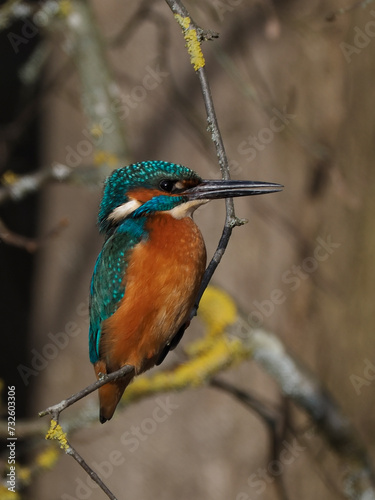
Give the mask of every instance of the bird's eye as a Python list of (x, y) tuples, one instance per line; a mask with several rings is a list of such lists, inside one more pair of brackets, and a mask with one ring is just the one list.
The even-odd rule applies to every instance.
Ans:
[(161, 190), (171, 193), (174, 189), (176, 183), (177, 182), (171, 179), (163, 179), (160, 183), (159, 185)]

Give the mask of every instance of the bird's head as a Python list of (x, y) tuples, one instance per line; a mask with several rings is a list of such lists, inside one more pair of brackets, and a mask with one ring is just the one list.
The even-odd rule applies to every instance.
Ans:
[(283, 187), (278, 184), (252, 181), (214, 180), (203, 180), (193, 171), (184, 166), (162, 161), (145, 161), (115, 170), (106, 180), (98, 218), (99, 227), (101, 232), (110, 232), (123, 222), (128, 217), (134, 218), (147, 216), (159, 212), (167, 212), (177, 219), (190, 216), (195, 209), (213, 199), (253, 195), (280, 191)]

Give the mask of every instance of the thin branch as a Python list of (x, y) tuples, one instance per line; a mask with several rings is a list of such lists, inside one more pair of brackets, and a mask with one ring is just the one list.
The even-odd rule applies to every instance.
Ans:
[(35, 239), (36, 238), (29, 238), (22, 235), (17, 234), (9, 230), (3, 221), (0, 218), (0, 240), (7, 244), (15, 246), (24, 249), (30, 253), (32, 253), (39, 249), (43, 244), (51, 238), (59, 235), (63, 229), (67, 227), (68, 223), (68, 219), (63, 219), (43, 237)]
[(81, 98), (83, 110), (87, 119), (88, 129), (94, 139), (100, 138), (100, 148), (96, 148), (94, 162), (98, 166), (102, 179), (111, 173), (114, 169), (122, 166), (127, 163), (128, 154), (124, 124), (113, 108), (113, 99), (119, 97), (119, 89), (112, 75), (111, 69), (103, 47), (103, 43), (93, 11), (92, 7), (89, 2), (84, 1), (70, 2), (69, 12), (60, 22), (56, 22), (56, 26), (60, 27), (64, 33), (69, 50), (76, 67), (81, 86)]
[(246, 391), (240, 389), (231, 383), (215, 377), (210, 381), (210, 385), (227, 393), (239, 401), (244, 405), (257, 413), (271, 431), (273, 434), (277, 426), (278, 422), (281, 417), (280, 412), (266, 404)]
[[(285, 430), (289, 429), (293, 431), (290, 427), (282, 412), (271, 407), (263, 402), (258, 398), (228, 382), (217, 378), (215, 378), (210, 381), (210, 385), (215, 388), (217, 388), (229, 394), (243, 404), (243, 405), (252, 410), (260, 417), (267, 426), (270, 433), (271, 448), (270, 453), (270, 461), (278, 459), (280, 454), (280, 445), (282, 442), (282, 438)], [(279, 493), (280, 498), (284, 500), (288, 500), (288, 498), (285, 487), (284, 487), (282, 475), (275, 477), (275, 486)]]
[(39, 413), (39, 417), (43, 417), (49, 414), (58, 422), (59, 417), (60, 413), (70, 406), (94, 391), (106, 384), (121, 378), (130, 372), (134, 371), (134, 367), (131, 365), (124, 365), (122, 368), (116, 371), (109, 374), (103, 375), (103, 377), (85, 388), (74, 394), (65, 400), (63, 400), (59, 403), (49, 407)]
[[(311, 431), (311, 425), (310, 423), (308, 429), (302, 432), (296, 430), (289, 420), (290, 414), (285, 418), (280, 409), (275, 408), (249, 393), (226, 381), (215, 377), (210, 382), (210, 386), (219, 389), (233, 397), (243, 405), (257, 414), (266, 425), (270, 433), (271, 445), (271, 456), (270, 460), (277, 460), (280, 455), (280, 445), (285, 437), (288, 430), (298, 441), (302, 441), (313, 461), (318, 467), (316, 471), (328, 488), (337, 494), (337, 488), (328, 480), (324, 470), (321, 470), (321, 461), (312, 452), (308, 441), (304, 439), (304, 435)], [(279, 492), (281, 498), (287, 498), (287, 494), (283, 482), (283, 475), (275, 477), (275, 485)], [(285, 400), (286, 403), (291, 400)]]
[[(231, 329), (232, 337), (237, 338), (246, 352), (250, 353), (277, 382), (284, 394), (293, 400), (313, 419), (323, 436), (340, 458), (347, 462), (348, 468), (344, 492), (348, 498), (364, 498), (364, 493), (373, 493), (373, 474), (369, 458), (354, 430), (334, 401), (321, 386), (315, 377), (302, 367), (286, 350), (276, 336), (260, 329), (254, 330), (248, 329), (243, 336), (244, 321), (239, 319)], [(185, 39), (188, 43), (188, 50), (200, 83), (207, 114), (208, 124), (224, 180), (230, 178), (228, 162), (217, 121), (211, 94), (204, 65), (203, 55), (199, 54), (197, 67), (195, 67), (197, 60), (192, 50), (199, 48), (202, 39), (209, 38), (208, 33), (196, 26), (183, 4), (178, 0), (166, 0), (173, 13), (182, 18), (177, 20), (183, 29)], [(218, 247), (206, 271), (199, 298), (205, 289), (224, 253), (234, 226), (242, 223), (234, 215), (233, 201), (228, 200), (226, 205), (227, 209), (225, 224)], [(126, 366), (120, 370), (91, 385), (64, 401), (48, 408), (38, 415), (42, 416), (49, 414), (58, 419), (62, 411), (101, 386), (131, 371), (134, 367)], [(76, 53), (77, 62), (85, 55)], [(91, 107), (88, 99), (85, 104), (87, 109)], [(88, 71), (84, 78), (87, 85), (87, 76), (92, 73)], [(189, 45), (192, 39), (196, 46)], [(85, 68), (80, 67), (81, 75)], [(95, 66), (95, 73), (99, 72)], [(236, 333), (236, 326), (240, 327)]]
[(134, 14), (128, 19), (125, 25), (121, 27), (120, 31), (113, 36), (108, 42), (111, 47), (116, 47), (120, 46), (125, 45), (128, 41), (133, 35), (139, 27), (140, 23), (143, 23), (148, 17), (154, 16), (160, 22), (166, 21), (159, 14), (158, 12), (152, 10), (154, 6), (147, 0), (142, 0)]
[[(219, 35), (209, 30), (204, 30), (197, 25), (192, 19), (188, 11), (180, 0), (165, 0), (172, 11), (176, 18), (182, 28), (185, 40), (189, 40), (191, 36), (189, 32), (196, 33), (195, 47), (191, 42), (192, 48), (189, 48), (189, 42), (187, 43), (189, 53), (191, 57), (191, 61), (197, 74), (200, 84), (207, 116), (208, 129), (211, 133), (211, 137), (216, 149), (216, 153), (218, 158), (223, 179), (230, 179), (229, 165), (217, 119), (213, 101), (205, 67), (205, 61), (201, 52), (200, 43), (202, 39), (213, 39)], [(233, 201), (232, 203), (232, 216), (234, 218)], [(197, 57), (201, 58), (200, 62), (196, 63)]]
[(112, 500), (117, 500), (117, 498), (108, 488), (95, 471), (92, 469), (90, 467), (83, 458), (74, 448), (70, 443), (68, 443), (69, 449), (68, 447), (67, 453), (73, 457), (77, 462), (87, 473), (94, 482), (101, 488), (108, 498)]
[[(288, 406), (288, 401), (284, 396), (282, 399), (282, 410), (281, 410), (283, 418), (280, 420), (280, 424), (277, 432), (273, 433), (272, 440), (270, 451), (270, 462), (280, 459), (282, 451), (285, 445), (285, 440), (287, 437), (287, 432), (289, 429), (294, 436), (295, 433), (290, 420), (291, 418), (290, 412)], [(285, 482), (285, 474), (279, 474), (281, 475), (276, 475), (275, 479), (274, 486), (279, 498), (282, 500), (289, 500), (287, 488)], [(297, 441), (299, 439), (296, 437)]]
[(11, 171), (6, 172), (0, 179), (1, 184), (0, 187), (0, 205), (10, 201), (17, 202), (38, 191), (46, 184), (51, 181), (63, 182), (67, 181), (88, 187), (89, 186), (96, 186), (102, 183), (102, 175), (97, 166), (90, 165), (72, 168), (64, 164), (56, 163), (51, 166), (40, 170), (33, 173), (20, 176)]
[(50, 167), (41, 170), (34, 173), (21, 176), (17, 176), (11, 172), (4, 174), (3, 179), (3, 186), (0, 187), (0, 205), (8, 201), (19, 201), (28, 195), (37, 191), (47, 182), (51, 180), (64, 181), (68, 179), (73, 174), (73, 169), (65, 165), (57, 163)]
[(111, 500), (117, 500), (113, 494), (103, 482), (100, 478), (86, 462), (81, 456), (69, 442), (66, 434), (63, 430), (60, 424), (54, 419), (52, 419), (50, 427), (46, 435), (46, 440), (53, 440), (57, 441), (61, 449), (63, 449), (65, 453), (73, 457), (78, 463), (87, 473), (91, 478), (104, 492)]
[(347, 467), (346, 480), (343, 486), (345, 497), (352, 499), (364, 499), (367, 491), (375, 497), (375, 476), (370, 458), (358, 435), (348, 419), (343, 413), (332, 397), (322, 386), (317, 378), (288, 353), (281, 341), (273, 334), (262, 329), (251, 329), (244, 317), (231, 327), (232, 336), (237, 338), (252, 351), (253, 357), (275, 380), (284, 394), (292, 400), (310, 416), (323, 437), (340, 459), (344, 461)]
[(32, 13), (33, 9), (29, 5), (25, 3), (21, 0), (8, 0), (0, 7), (0, 30), (5, 30), (11, 25), (14, 20), (23, 19)]
[[(230, 180), (230, 175), (229, 164), (217, 119), (214, 105), (205, 67), (205, 62), (201, 51), (200, 44), (201, 40), (210, 40), (217, 37), (218, 34), (209, 30), (204, 30), (195, 23), (183, 3), (179, 0), (165, 0), (181, 27), (186, 41), (191, 60), (198, 77), (200, 84), (207, 116), (208, 129), (215, 147), (220, 168), (223, 180)], [(226, 199), (226, 216), (223, 231), (216, 250), (205, 272), (197, 298), (193, 309), (191, 313), (191, 318), (195, 316), (199, 305), (200, 300), (224, 254), (230, 239), (233, 227), (242, 225), (245, 220), (238, 219), (235, 215), (234, 204), (232, 199)]]
[[(221, 348), (217, 354), (218, 359), (210, 352), (191, 359), (183, 365), (170, 372), (160, 372), (137, 385), (137, 380), (129, 387), (126, 396), (127, 403), (139, 400), (152, 394), (190, 387), (197, 387), (204, 384), (218, 373), (232, 366), (234, 362), (251, 356), (257, 362), (273, 377), (282, 392), (308, 415), (323, 438), (346, 468), (346, 478), (341, 490), (348, 499), (365, 500), (366, 494), (375, 496), (374, 476), (370, 459), (355, 430), (331, 396), (322, 386), (315, 376), (288, 352), (280, 340), (272, 333), (262, 329), (252, 329), (246, 321), (246, 316), (239, 314), (229, 321), (225, 320), (226, 311), (236, 307), (234, 303), (229, 307), (230, 297), (226, 296), (222, 307), (216, 308), (216, 313), (212, 320), (224, 330), (229, 340), (237, 340), (227, 344), (224, 357)], [(243, 403), (255, 409), (270, 426), (274, 425), (275, 417), (268, 409), (255, 403), (251, 396), (237, 389), (226, 388), (216, 378), (213, 385), (227, 390)], [(108, 376), (105, 380), (97, 382), (67, 400), (71, 404), (116, 377), (125, 374), (122, 370)], [(48, 414), (57, 415), (68, 406), (64, 400), (60, 404), (49, 408), (40, 414), (42, 416)], [(98, 416), (92, 411), (89, 418), (80, 418), (80, 424), (86, 424)], [(204, 321), (211, 304), (202, 303), (201, 309)], [(224, 297), (215, 295), (211, 299), (220, 304)]]
[[(45, 423), (38, 418), (31, 419), (18, 419), (17, 432), (17, 438), (21, 439), (31, 437), (37, 436), (41, 436), (45, 435), (48, 429)], [(7, 421), (3, 419), (0, 422), (0, 439), (6, 439), (9, 435), (7, 425)]]

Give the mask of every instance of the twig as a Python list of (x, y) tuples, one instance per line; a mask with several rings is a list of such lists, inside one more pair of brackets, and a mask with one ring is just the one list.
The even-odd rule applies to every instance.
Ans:
[(113, 99), (119, 97), (120, 92), (112, 76), (111, 70), (103, 47), (103, 43), (93, 11), (88, 1), (69, 2), (69, 10), (59, 25), (66, 37), (66, 45), (76, 66), (81, 85), (81, 98), (83, 110), (87, 118), (88, 130), (96, 141), (96, 147), (94, 162), (98, 167), (102, 179), (111, 173), (113, 169), (120, 167), (127, 163), (127, 149), (124, 125), (119, 116), (115, 111), (113, 105)]
[[(283, 416), (281, 412), (274, 409), (249, 393), (221, 379), (215, 378), (210, 381), (210, 385), (223, 391), (229, 394), (248, 408), (254, 411), (262, 419), (269, 429), (271, 444), (270, 455), (271, 453), (270, 461), (278, 459), (280, 450), (279, 448), (282, 439), (281, 435), (285, 429), (289, 428), (287, 420)], [(280, 476), (276, 476), (275, 487), (278, 489), (280, 498), (284, 500), (288, 499), (282, 480), (282, 475)]]
[(78, 463), (87, 473), (90, 477), (103, 491), (111, 500), (117, 500), (117, 498), (108, 488), (95, 471), (92, 469), (90, 467), (78, 452), (74, 448), (70, 443), (68, 443), (69, 449), (68, 447), (67, 453), (73, 457)]
[(263, 402), (253, 396), (248, 392), (240, 389), (231, 383), (215, 377), (210, 381), (210, 385), (227, 393), (239, 401), (244, 405), (257, 413), (273, 433), (275, 431), (278, 422), (281, 416), (274, 408), (271, 408)]
[[(17, 438), (21, 438), (21, 439), (35, 436), (39, 437), (45, 435), (47, 431), (48, 426), (38, 418), (34, 418), (32, 419), (28, 418), (23, 420), (21, 419), (18, 420), (17, 431)], [(0, 420), (0, 439), (6, 439), (9, 435), (7, 427), (7, 421), (3, 419), (4, 420)]]
[[(230, 342), (225, 350), (218, 352), (223, 355), (231, 349), (239, 354), (239, 345), (244, 351), (244, 355), (251, 356), (274, 378), (280, 389), (291, 401), (300, 406), (305, 413), (310, 416), (315, 427), (346, 467), (346, 480), (341, 489), (348, 499), (366, 499), (366, 494), (375, 496), (372, 466), (366, 450), (353, 427), (330, 395), (321, 385), (316, 377), (311, 373), (287, 351), (280, 340), (273, 333), (260, 329), (253, 330), (246, 321), (246, 316), (238, 313), (226, 319), (229, 310), (237, 308), (230, 297), (218, 290), (211, 298), (218, 306), (213, 317), (216, 326), (220, 325), (221, 331), (225, 330), (226, 335), (237, 342)], [(184, 365), (177, 368), (176, 378), (174, 372), (156, 373), (146, 385), (143, 380), (137, 390), (137, 381), (127, 390), (128, 401), (139, 400), (150, 395), (191, 386), (198, 387), (214, 377), (219, 372), (234, 365), (224, 358), (215, 360), (207, 353), (206, 357), (198, 359), (194, 358)], [(231, 388), (216, 379), (212, 384), (228, 391), (245, 404), (256, 410), (272, 428), (276, 420), (276, 415), (267, 408), (254, 402), (252, 397), (236, 388)], [(211, 306), (211, 302), (202, 302), (201, 309), (204, 321)], [(59, 410), (58, 404), (40, 413), (44, 415)], [(110, 378), (90, 386), (91, 392), (101, 385), (108, 382)], [(191, 378), (185, 374), (189, 368), (189, 376), (194, 372), (195, 376)], [(120, 376), (118, 371), (108, 377)], [(180, 385), (174, 384), (174, 377), (178, 380)], [(80, 419), (81, 422), (87, 424), (87, 419)], [(186, 383), (181, 387), (182, 378)], [(60, 406), (66, 407), (65, 401)]]
[(89, 165), (72, 168), (67, 165), (59, 163), (56, 163), (51, 166), (40, 170), (33, 173), (20, 176), (11, 171), (6, 172), (0, 179), (0, 205), (10, 201), (18, 202), (29, 195), (38, 191), (46, 184), (51, 181), (65, 182), (67, 181), (81, 185), (90, 186), (96, 186), (102, 183), (102, 175), (99, 169), (93, 165)]
[(47, 408), (43, 411), (39, 412), (39, 417), (43, 417), (49, 414), (58, 422), (59, 416), (62, 411), (76, 402), (85, 397), (99, 388), (108, 383), (116, 380), (120, 378), (133, 371), (134, 367), (131, 365), (125, 365), (120, 369), (107, 375), (103, 375), (103, 377), (80, 391), (74, 394), (65, 400), (63, 400), (59, 403), (54, 405)]
[(52, 419), (49, 431), (47, 432), (46, 437), (47, 440), (56, 440), (59, 444), (60, 448), (64, 450), (66, 454), (71, 455), (78, 463), (88, 474), (94, 482), (98, 484), (98, 485), (111, 500), (117, 500), (113, 494), (103, 482), (97, 474), (95, 473), (81, 456), (70, 443), (67, 438), (66, 434), (63, 430), (60, 424), (54, 419)]
[(32, 8), (21, 0), (8, 0), (0, 7), (0, 31), (8, 28), (15, 19), (22, 19), (29, 15), (32, 11)]
[(45, 235), (41, 238), (36, 239), (34, 238), (29, 238), (22, 235), (17, 234), (9, 230), (3, 221), (0, 218), (0, 240), (8, 244), (24, 249), (30, 253), (32, 253), (39, 249), (41, 245), (51, 238), (57, 236), (68, 224), (68, 219), (63, 219), (53, 228)]
[(0, 204), (4, 203), (7, 201), (19, 201), (29, 194), (35, 192), (48, 181), (52, 180), (63, 181), (67, 180), (73, 174), (73, 169), (65, 165), (57, 163), (49, 167), (31, 174), (21, 176), (17, 176), (11, 172), (6, 173), (3, 177), (3, 185), (0, 189)]
[[(229, 164), (217, 119), (214, 105), (205, 67), (205, 61), (200, 46), (201, 40), (208, 40), (217, 37), (217, 33), (200, 28), (192, 19), (187, 9), (180, 0), (166, 0), (176, 19), (183, 31), (191, 61), (197, 74), (200, 84), (207, 116), (208, 128), (215, 147), (223, 180), (230, 180), (230, 175)], [(234, 204), (232, 199), (226, 199), (226, 216), (223, 231), (216, 250), (204, 274), (199, 292), (193, 309), (191, 313), (191, 318), (195, 316), (199, 305), (200, 300), (224, 254), (230, 239), (232, 233), (233, 227), (242, 225), (245, 222), (235, 216)]]
[(125, 25), (121, 27), (120, 31), (110, 39), (108, 43), (112, 47), (117, 47), (126, 44), (127, 42), (133, 34), (139, 28), (139, 24), (144, 21), (151, 16), (155, 16), (160, 23), (163, 19), (158, 12), (152, 12), (153, 6), (148, 0), (142, 0), (134, 14), (128, 19)]
[(322, 387), (318, 379), (288, 353), (281, 341), (273, 334), (262, 329), (256, 329), (252, 330), (245, 320), (239, 318), (237, 324), (233, 326), (232, 334), (241, 340), (243, 344), (252, 350), (254, 360), (258, 362), (275, 380), (284, 394), (291, 399), (309, 415), (326, 441), (341, 460), (345, 461), (347, 468), (345, 482), (343, 486), (345, 497), (352, 499), (366, 499), (366, 491), (373, 496), (368, 498), (375, 498), (375, 479), (371, 461), (355, 430), (329, 393)]
[[(281, 410), (282, 416), (278, 430), (278, 432), (273, 432), (270, 450), (270, 462), (280, 459), (282, 455), (281, 454), (285, 445), (285, 440), (287, 437), (287, 431), (290, 430), (292, 434), (296, 435), (290, 421), (291, 417), (288, 405), (288, 401), (284, 396), (282, 399), (282, 406)], [(281, 475), (276, 475), (274, 485), (278, 497), (282, 500), (289, 500), (287, 488), (285, 482), (285, 474), (279, 474)]]

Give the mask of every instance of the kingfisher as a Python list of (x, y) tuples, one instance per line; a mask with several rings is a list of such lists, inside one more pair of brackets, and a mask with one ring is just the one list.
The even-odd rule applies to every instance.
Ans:
[(125, 389), (135, 376), (162, 362), (169, 351), (176, 347), (189, 323), (191, 312), (201, 284), (206, 265), (206, 250), (203, 238), (199, 229), (192, 219), (193, 212), (200, 206), (214, 199), (253, 195), (281, 191), (282, 185), (272, 183), (230, 180), (204, 180), (192, 170), (184, 166), (164, 161), (143, 161), (116, 170), (106, 179), (98, 217), (99, 231), (104, 234), (105, 241), (96, 262), (91, 282), (90, 304), (89, 355), (98, 379), (129, 364), (134, 369), (122, 378), (108, 383), (99, 388), (100, 413), (99, 419), (102, 424), (111, 418)]

